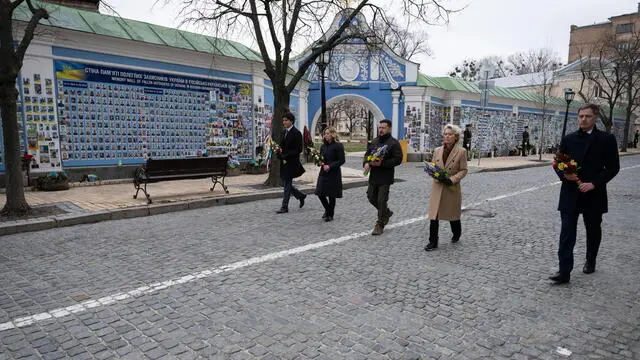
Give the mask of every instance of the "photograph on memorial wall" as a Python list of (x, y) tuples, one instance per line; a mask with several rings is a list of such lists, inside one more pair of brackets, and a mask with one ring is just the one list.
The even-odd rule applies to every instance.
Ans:
[(251, 158), (251, 96), (250, 85), (230, 82), (125, 69), (63, 61), (55, 61), (57, 89), (61, 101), (57, 104), (60, 121), (61, 152), (66, 166), (129, 164), (139, 163), (148, 158), (180, 158), (222, 154), (236, 155), (240, 158)]
[[(33, 172), (41, 172), (61, 169), (62, 163), (59, 152), (59, 135), (53, 85), (53, 79), (45, 77), (39, 73), (23, 73), (21, 79), (22, 97), (17, 106), (23, 112), (18, 114), (18, 121), (20, 128), (21, 149), (25, 149), (28, 154), (33, 156), (30, 166)], [(24, 142), (26, 139), (26, 147)]]
[(404, 116), (404, 126), (405, 128), (404, 139), (408, 140), (409, 146), (409, 151), (414, 152), (421, 152), (421, 139), (424, 133), (422, 123), (422, 115), (419, 102), (414, 104), (407, 104)]

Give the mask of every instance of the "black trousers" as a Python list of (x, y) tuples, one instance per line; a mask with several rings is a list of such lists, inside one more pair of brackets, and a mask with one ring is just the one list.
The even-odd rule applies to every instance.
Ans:
[(527, 156), (527, 151), (530, 146), (530, 143), (527, 141), (522, 143), (522, 156)]
[[(559, 272), (564, 275), (570, 275), (574, 264), (573, 251), (576, 242), (577, 224), (579, 213), (561, 212), (561, 229), (558, 252), (559, 266)], [(595, 263), (602, 237), (601, 225), (602, 219), (602, 213), (598, 212), (588, 212), (582, 214), (586, 232), (586, 261)]]
[(390, 188), (390, 184), (386, 184), (378, 185), (369, 183), (367, 192), (367, 196), (369, 201), (377, 210), (377, 222), (381, 225), (383, 224), (383, 220), (388, 213), (389, 210), (387, 205), (389, 194)]
[(291, 194), (298, 200), (306, 196), (296, 188), (292, 184), (293, 179), (291, 178), (281, 177), (283, 182), (284, 192), (282, 204), (282, 209), (288, 209), (288, 205)]
[[(435, 220), (430, 220), (429, 237), (429, 242), (438, 245), (439, 220)], [(453, 238), (459, 239), (461, 235), (461, 220), (455, 220), (450, 222), (451, 230), (452, 230)]]
[(336, 198), (331, 196), (327, 197), (328, 196), (317, 195), (325, 210), (325, 215), (333, 217), (334, 215), (335, 206), (336, 202)]

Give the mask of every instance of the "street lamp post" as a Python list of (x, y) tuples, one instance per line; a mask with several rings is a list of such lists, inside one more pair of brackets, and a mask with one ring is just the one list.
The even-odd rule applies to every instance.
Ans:
[(566, 129), (568, 118), (568, 112), (570, 103), (572, 102), (575, 96), (575, 92), (570, 88), (566, 88), (564, 93), (564, 97), (566, 102), (566, 108), (564, 120), (562, 133), (562, 137), (564, 137), (566, 133)]
[(320, 70), (321, 76), (321, 134), (327, 126), (326, 111), (326, 100), (325, 77), (325, 71), (330, 61), (330, 56), (326, 52), (322, 52), (316, 60), (316, 64)]

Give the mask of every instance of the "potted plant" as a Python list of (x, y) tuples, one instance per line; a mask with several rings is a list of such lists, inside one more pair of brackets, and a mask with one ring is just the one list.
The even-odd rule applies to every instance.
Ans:
[(247, 174), (262, 174), (267, 172), (266, 161), (260, 154), (256, 159), (254, 159), (250, 160), (247, 164), (246, 170)]
[(69, 178), (67, 174), (63, 171), (60, 172), (47, 172), (46, 174), (39, 176), (36, 180), (36, 189), (43, 191), (52, 191), (69, 190)]

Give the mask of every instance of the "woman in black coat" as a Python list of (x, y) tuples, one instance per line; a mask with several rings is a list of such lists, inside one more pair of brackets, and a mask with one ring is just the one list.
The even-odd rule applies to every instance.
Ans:
[(338, 140), (338, 135), (334, 127), (327, 127), (323, 133), (323, 143), (320, 152), (323, 157), (324, 164), (321, 167), (318, 177), (315, 193), (319, 198), (325, 210), (322, 218), (327, 222), (332, 221), (334, 214), (336, 198), (342, 198), (342, 186), (341, 167), (345, 162), (345, 154), (343, 145)]

